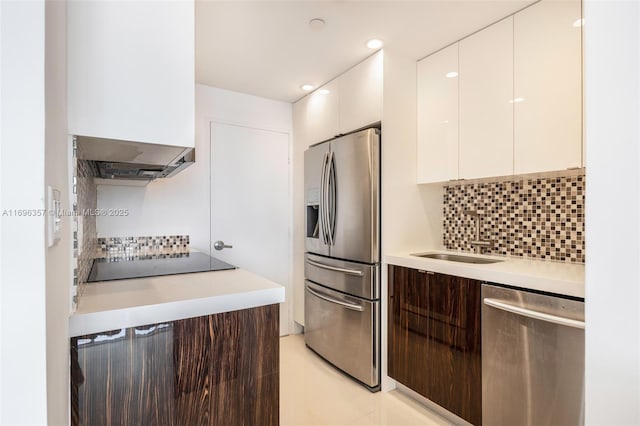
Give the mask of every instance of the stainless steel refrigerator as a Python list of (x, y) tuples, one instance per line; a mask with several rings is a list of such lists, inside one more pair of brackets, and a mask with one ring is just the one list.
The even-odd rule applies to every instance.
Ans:
[(380, 130), (373, 128), (356, 132), (312, 146), (305, 153), (305, 207), (306, 211), (305, 266), (305, 341), (308, 347), (335, 366), (375, 392), (380, 386), (380, 143)]

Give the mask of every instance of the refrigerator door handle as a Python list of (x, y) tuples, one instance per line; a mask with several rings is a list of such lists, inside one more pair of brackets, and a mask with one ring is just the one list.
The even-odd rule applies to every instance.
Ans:
[(362, 271), (337, 267), (332, 266), (328, 265), (308, 259), (305, 261), (309, 264), (320, 268), (338, 272), (341, 272), (346, 274), (358, 276), (362, 276), (364, 275)]
[(330, 199), (329, 195), (330, 191), (330, 167), (332, 152), (326, 154), (325, 160), (323, 166), (323, 175), (322, 179), (324, 182), (324, 186), (322, 190), (322, 202), (324, 214), (324, 223), (326, 239), (326, 244), (333, 245), (332, 234), (331, 236), (330, 213)]
[(328, 190), (329, 208), (328, 212), (329, 218), (328, 220), (329, 224), (329, 239), (330, 245), (334, 245), (336, 221), (337, 202), (336, 191), (336, 179), (335, 162), (334, 157), (335, 153), (331, 151), (328, 163)]
[(365, 308), (359, 305), (345, 302), (335, 299), (327, 295), (325, 295), (310, 288), (306, 286), (306, 290), (313, 295), (328, 302), (340, 305), (348, 309), (363, 312)]
[(325, 152), (323, 159), (322, 169), (321, 176), (320, 195), (319, 212), (319, 219), (322, 237), (324, 244), (328, 244), (328, 236), (327, 232), (328, 228), (328, 222), (326, 218), (326, 202), (325, 202), (327, 190), (327, 184), (326, 180), (327, 174), (327, 162), (329, 154)]

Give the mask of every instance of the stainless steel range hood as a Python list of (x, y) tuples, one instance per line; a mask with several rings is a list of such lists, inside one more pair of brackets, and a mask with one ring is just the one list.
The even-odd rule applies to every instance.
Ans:
[(193, 148), (128, 141), (80, 136), (75, 136), (77, 147), (77, 158), (94, 162), (98, 171), (97, 183), (109, 183), (109, 181), (129, 181), (125, 184), (145, 185), (155, 179), (171, 177), (180, 172), (195, 162), (195, 152)]

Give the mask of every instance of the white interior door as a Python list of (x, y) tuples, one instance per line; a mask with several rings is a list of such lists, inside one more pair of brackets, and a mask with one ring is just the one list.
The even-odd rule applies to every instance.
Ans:
[[(286, 300), (280, 307), (280, 335), (288, 334), (290, 327), (291, 290), (290, 275), (292, 265), (290, 227), (291, 219), (291, 206), (289, 186), (289, 135), (285, 133), (212, 122), (211, 127), (211, 254), (215, 257), (283, 285), (286, 293)], [(216, 250), (213, 246), (217, 240), (233, 247)]]

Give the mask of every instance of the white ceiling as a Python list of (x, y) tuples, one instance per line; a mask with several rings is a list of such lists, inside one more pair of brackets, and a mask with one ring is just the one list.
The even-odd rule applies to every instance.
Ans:
[[(438, 49), (519, 10), (533, 1), (526, 0), (367, 1), (201, 1), (196, 1), (196, 81), (203, 84), (269, 98), (292, 102), (305, 95), (299, 86), (304, 83), (319, 85), (332, 79), (373, 53), (364, 45), (369, 38), (384, 39), (385, 47), (400, 51), (417, 60)], [(321, 31), (312, 30), (308, 23), (312, 18), (321, 18), (327, 22)]]

